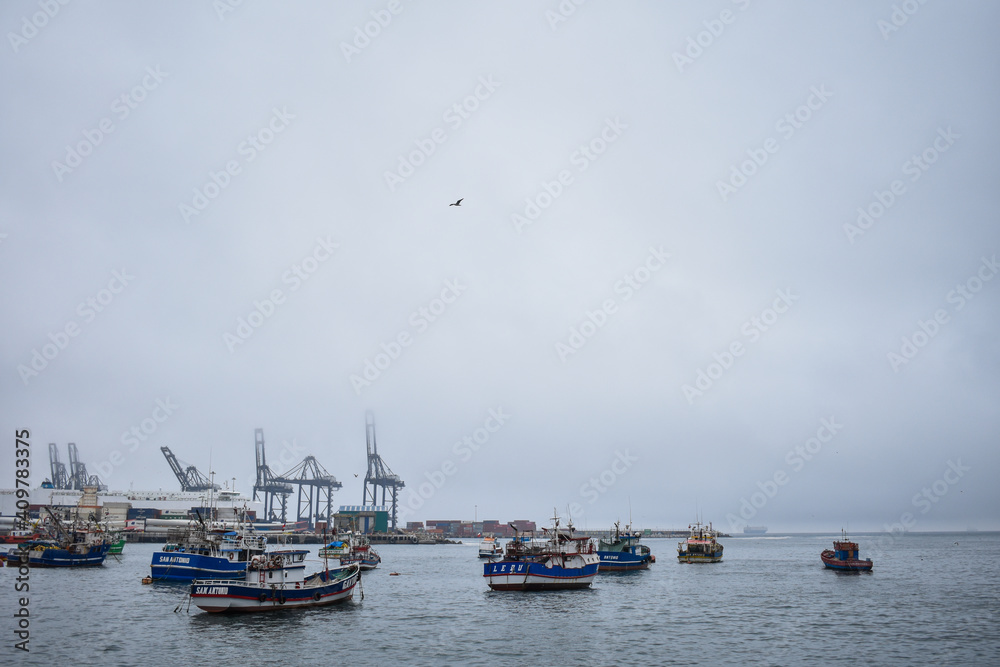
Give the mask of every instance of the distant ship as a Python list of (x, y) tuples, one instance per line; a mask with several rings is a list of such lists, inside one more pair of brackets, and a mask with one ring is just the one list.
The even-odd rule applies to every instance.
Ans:
[(746, 535), (764, 535), (767, 531), (767, 526), (745, 526), (742, 532)]

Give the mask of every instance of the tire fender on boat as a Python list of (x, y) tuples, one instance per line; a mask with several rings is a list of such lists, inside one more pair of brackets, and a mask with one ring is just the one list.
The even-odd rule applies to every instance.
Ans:
[(277, 600), (279, 604), (283, 604), (286, 602), (286, 598), (283, 592), (278, 594), (278, 596)]
[(313, 595), (313, 599), (316, 601), (320, 600), (322, 596), (320, 592), (316, 591)]
[(258, 595), (258, 598), (259, 602), (263, 603), (267, 598), (266, 593), (262, 592)]

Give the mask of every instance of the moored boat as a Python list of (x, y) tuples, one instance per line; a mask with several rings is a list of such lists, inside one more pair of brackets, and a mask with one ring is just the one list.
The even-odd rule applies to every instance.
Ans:
[(553, 528), (543, 529), (549, 538), (542, 543), (522, 541), (515, 536), (507, 545), (502, 559), (484, 564), (484, 575), (490, 589), (500, 591), (521, 591), (577, 589), (590, 587), (598, 571), (600, 560), (590, 536), (576, 536), (571, 522), (565, 529), (560, 529), (558, 516), (553, 516)]
[(371, 570), (376, 568), (381, 562), (381, 557), (373, 547), (371, 547), (369, 539), (365, 536), (354, 533), (349, 536), (349, 549), (347, 553), (339, 557), (340, 564), (343, 566), (354, 564), (360, 565), (361, 570)]
[(10, 567), (26, 565), (32, 567), (74, 567), (102, 565), (112, 545), (104, 533), (87, 530), (79, 530), (72, 526), (66, 526), (46, 507), (50, 522), (49, 529), (56, 537), (29, 540), (21, 543), (4, 554), (0, 554), (0, 559)]
[(319, 557), (324, 558), (338, 558), (347, 555), (350, 549), (350, 545), (348, 541), (337, 539), (330, 542), (320, 549), (318, 553)]
[(123, 552), (126, 540), (122, 535), (112, 535), (109, 539), (111, 540), (110, 544), (109, 555), (121, 555)]
[(821, 554), (821, 560), (827, 568), (841, 571), (860, 572), (870, 572), (873, 567), (872, 559), (863, 559), (859, 558), (858, 544), (848, 539), (845, 531), (842, 531), (842, 540), (834, 540), (834, 550), (824, 550)]
[(21, 544), (21, 543), (33, 540), (42, 539), (43, 535), (36, 530), (11, 530), (10, 532), (2, 535), (0, 535), (0, 544)]
[(265, 552), (266, 537), (255, 533), (250, 524), (240, 523), (235, 530), (212, 529), (202, 520), (195, 525), (168, 533), (170, 540), (161, 550), (153, 553), (151, 560), (151, 575), (154, 580), (187, 581), (198, 578), (226, 579), (244, 577), (249, 561), (255, 556)]
[(354, 589), (360, 580), (360, 567), (356, 564), (332, 568), (325, 568), (305, 577), (305, 560), (308, 550), (282, 550), (254, 556), (249, 563), (242, 580), (210, 579), (196, 579), (191, 583), (190, 598), (196, 606), (207, 612), (253, 612), (324, 606), (344, 602), (352, 598)]
[(9, 567), (16, 567), (20, 565), (28, 565), (32, 567), (71, 567), (103, 565), (111, 545), (105, 542), (63, 541), (40, 539), (22, 543), (1, 557)]
[(502, 556), (503, 550), (499, 540), (492, 536), (485, 536), (479, 544), (478, 553), (478, 558), (492, 558)]
[(625, 571), (647, 569), (655, 560), (648, 546), (640, 544), (641, 535), (637, 532), (632, 530), (628, 524), (623, 532), (617, 521), (608, 539), (600, 539), (598, 545), (598, 555), (600, 559), (600, 572)]
[(686, 540), (678, 544), (678, 560), (682, 563), (713, 563), (721, 561), (723, 556), (723, 545), (716, 540), (720, 533), (712, 528), (712, 523), (705, 527), (700, 521), (689, 526), (690, 534)]

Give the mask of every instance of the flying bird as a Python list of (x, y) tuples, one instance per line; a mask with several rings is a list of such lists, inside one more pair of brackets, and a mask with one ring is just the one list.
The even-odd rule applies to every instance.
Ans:
[(449, 206), (461, 206), (461, 202), (465, 199), (463, 198), (458, 199), (455, 203), (449, 204)]

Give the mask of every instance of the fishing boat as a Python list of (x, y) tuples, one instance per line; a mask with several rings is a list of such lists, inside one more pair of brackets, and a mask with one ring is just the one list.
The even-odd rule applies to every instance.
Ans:
[(716, 542), (719, 532), (713, 529), (711, 523), (707, 526), (697, 522), (689, 526), (690, 533), (686, 540), (678, 544), (678, 558), (680, 563), (713, 563), (721, 561), (723, 556), (723, 545)]
[(501, 556), (503, 552), (502, 546), (496, 538), (491, 536), (487, 536), (480, 542), (478, 550), (478, 558), (492, 558)]
[(235, 529), (217, 529), (211, 527), (199, 517), (198, 522), (184, 529), (174, 529), (168, 532), (168, 541), (161, 550), (153, 553), (150, 566), (152, 579), (162, 581), (189, 581), (199, 578), (225, 579), (241, 578), (245, 575), (248, 564), (253, 557), (264, 553), (267, 538), (256, 533), (249, 523), (240, 522)]
[(4, 554), (0, 554), (0, 559), (10, 567), (18, 567), (24, 565), (32, 567), (67, 567), (98, 566), (103, 564), (111, 546), (104, 533), (85, 530), (77, 530), (62, 523), (46, 506), (45, 509), (51, 521), (50, 528), (57, 536), (53, 538), (32, 539), (21, 543)]
[(353, 564), (357, 564), (363, 570), (371, 570), (376, 568), (381, 562), (381, 557), (371, 545), (369, 540), (366, 536), (354, 533), (349, 536), (349, 548), (348, 553), (339, 557), (340, 564), (344, 566)]
[(619, 522), (616, 522), (607, 540), (603, 539), (599, 540), (597, 553), (600, 559), (600, 572), (626, 571), (646, 569), (656, 560), (648, 546), (640, 544), (641, 535), (637, 532), (631, 530), (631, 525), (626, 525), (624, 532), (620, 528)]
[(208, 612), (256, 612), (324, 606), (344, 602), (352, 598), (354, 589), (360, 580), (360, 568), (357, 564), (323, 569), (305, 577), (305, 560), (308, 550), (281, 550), (252, 556), (242, 580), (216, 579), (197, 579), (191, 582), (190, 599), (198, 608)]
[(124, 547), (126, 541), (125, 537), (118, 534), (113, 534), (109, 537), (110, 545), (109, 555), (120, 555), (123, 553)]
[(348, 541), (337, 539), (327, 544), (319, 550), (318, 555), (322, 558), (338, 558), (347, 555), (350, 550), (350, 545)]
[(0, 560), (4, 560), (10, 568), (25, 564), (32, 567), (64, 567), (97, 566), (102, 565), (111, 546), (106, 543), (67, 542), (40, 539), (28, 541), (0, 556)]
[(7, 533), (0, 536), (0, 544), (19, 544), (33, 540), (42, 539), (43, 535), (35, 529), (23, 530), (14, 529)]
[(557, 515), (553, 517), (553, 527), (544, 529), (548, 539), (541, 543), (523, 541), (517, 537), (509, 542), (502, 559), (484, 564), (484, 575), (490, 589), (498, 591), (521, 591), (577, 589), (590, 587), (598, 571), (600, 560), (590, 536), (576, 536), (571, 521), (564, 530), (559, 527), (559, 519)]
[(841, 571), (858, 572), (870, 572), (873, 567), (872, 559), (859, 559), (858, 543), (849, 540), (845, 531), (842, 530), (842, 540), (834, 540), (834, 550), (824, 550), (821, 554), (821, 560), (827, 568)]

